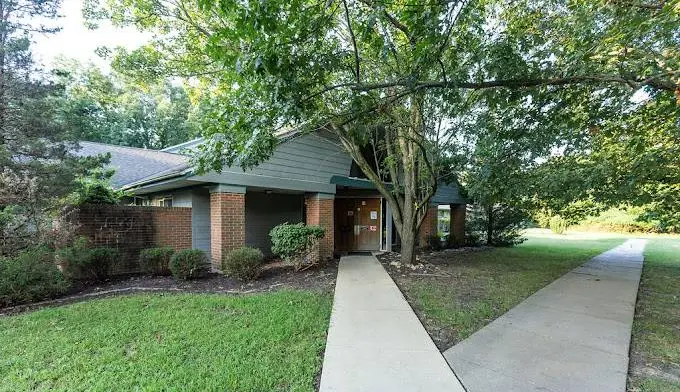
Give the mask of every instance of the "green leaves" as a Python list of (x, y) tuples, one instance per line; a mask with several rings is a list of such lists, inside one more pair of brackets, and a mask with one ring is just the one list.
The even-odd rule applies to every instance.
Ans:
[[(84, 67), (76, 63), (62, 65), (62, 77), (67, 93), (59, 103), (59, 120), (82, 140), (94, 141), (138, 147), (159, 149), (184, 142), (196, 136), (199, 130), (195, 119), (201, 108), (191, 103), (191, 88), (174, 84), (163, 78), (159, 79), (155, 75), (147, 78), (143, 75), (145, 70), (140, 68), (138, 78), (132, 78), (116, 72), (107, 75), (93, 67)], [(128, 72), (136, 68), (132, 65), (128, 64)], [(114, 62), (115, 67), (122, 66)]]

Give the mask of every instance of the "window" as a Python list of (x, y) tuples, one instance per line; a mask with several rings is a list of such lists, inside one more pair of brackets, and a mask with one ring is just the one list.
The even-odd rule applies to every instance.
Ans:
[(172, 196), (168, 196), (170, 197), (164, 197), (160, 199), (159, 200), (159, 206), (164, 207), (172, 207), (173, 205), (173, 200)]
[(134, 196), (133, 198), (133, 202), (132, 204), (136, 206), (148, 206), (150, 205), (150, 201), (148, 197), (142, 196)]

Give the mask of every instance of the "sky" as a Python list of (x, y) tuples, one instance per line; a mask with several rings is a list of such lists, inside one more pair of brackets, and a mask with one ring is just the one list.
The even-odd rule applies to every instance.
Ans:
[(60, 13), (61, 17), (55, 22), (63, 28), (60, 32), (46, 36), (40, 35), (34, 37), (33, 52), (35, 60), (47, 68), (51, 68), (55, 60), (60, 56), (76, 59), (85, 64), (91, 62), (106, 71), (110, 69), (108, 61), (99, 57), (95, 52), (98, 47), (105, 46), (111, 48), (121, 46), (131, 49), (140, 46), (149, 39), (149, 35), (138, 31), (132, 27), (120, 29), (112, 26), (107, 22), (102, 22), (97, 30), (90, 30), (85, 27), (81, 12), (82, 0), (63, 0)]

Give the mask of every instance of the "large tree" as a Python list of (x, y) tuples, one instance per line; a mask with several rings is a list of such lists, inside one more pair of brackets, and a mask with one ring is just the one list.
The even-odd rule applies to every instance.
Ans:
[(57, 28), (39, 24), (36, 20), (47, 23), (56, 17), (60, 1), (34, 0), (0, 0), (0, 256), (6, 255), (42, 240), (51, 227), (48, 212), (57, 207), (57, 201), (73, 189), (75, 177), (89, 168), (97, 165), (97, 159), (77, 160), (68, 153), (73, 149), (71, 132), (59, 123), (57, 112), (61, 91), (61, 87), (48, 81), (45, 75), (33, 64), (30, 48), (32, 34), (49, 34), (55, 32)]
[(676, 102), (676, 97), (669, 93), (658, 93), (615, 111), (616, 115), (601, 116), (597, 113), (589, 113), (586, 117), (592, 120), (590, 127), (582, 127), (587, 130), (575, 138), (579, 142), (561, 154), (549, 158), (533, 175), (542, 180), (533, 186), (539, 205), (552, 212), (563, 216), (574, 224), (588, 215), (596, 215), (609, 207), (628, 206), (642, 207), (641, 219), (658, 222), (662, 231), (680, 232), (680, 129), (680, 106)]
[[(476, 92), (491, 89), (514, 90), (561, 98), (557, 91), (568, 86), (583, 86), (593, 100), (626, 99), (634, 90), (676, 91), (680, 69), (679, 65), (676, 4), (609, 1), (533, 1), (345, 0), (199, 1), (199, 5), (183, 0), (131, 0), (124, 3), (109, 3), (108, 14), (115, 22), (130, 23), (157, 32), (155, 43), (124, 57), (147, 72), (168, 72), (202, 78), (213, 94), (212, 111), (203, 128), (206, 140), (197, 157), (199, 168), (219, 170), (229, 164), (253, 165), (268, 157), (276, 143), (273, 134), (280, 127), (296, 127), (307, 130), (323, 128), (332, 131), (391, 206), (396, 227), (402, 240), (402, 258), (411, 263), (416, 234), (440, 180), (451, 175), (444, 150), (458, 135), (456, 121), (480, 95)], [(386, 179), (395, 186), (384, 186)]]

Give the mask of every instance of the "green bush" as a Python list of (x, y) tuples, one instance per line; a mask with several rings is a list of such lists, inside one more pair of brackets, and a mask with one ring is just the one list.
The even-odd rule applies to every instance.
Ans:
[(169, 267), (170, 261), (175, 251), (172, 247), (159, 247), (157, 248), (152, 248), (141, 250), (139, 257), (140, 268), (146, 273), (157, 275), (170, 275), (170, 271)]
[(255, 279), (259, 272), (259, 266), (263, 263), (264, 257), (263, 253), (258, 249), (247, 247), (242, 247), (226, 254), (223, 259), (222, 264), (222, 270), (225, 275), (244, 281), (249, 281)]
[(535, 211), (532, 215), (532, 217), (537, 227), (542, 228), (549, 228), (550, 224), (551, 215), (546, 211), (544, 210), (538, 210), (540, 211)]
[[(523, 237), (522, 232), (526, 227), (527, 215), (523, 209), (512, 205), (502, 203), (498, 203), (491, 206), (487, 206), (476, 204), (472, 205), (468, 210), (465, 231), (465, 242), (466, 246), (477, 246), (483, 243), (490, 246), (509, 247), (518, 245), (527, 239)], [(491, 229), (491, 238), (488, 237), (489, 229)]]
[(76, 276), (86, 279), (101, 281), (105, 280), (111, 276), (112, 271), (121, 258), (121, 255), (117, 248), (98, 247), (89, 250), (87, 257), (83, 259), (83, 262), (72, 267), (76, 274)]
[(123, 197), (128, 196), (127, 192), (115, 189), (110, 183), (110, 179), (114, 172), (110, 170), (97, 169), (91, 172), (86, 176), (76, 179), (75, 190), (69, 197), (70, 204), (78, 206), (87, 204), (108, 205), (113, 205), (118, 203)]
[(591, 216), (579, 222), (575, 225), (575, 229), (581, 231), (603, 231), (607, 232), (640, 233), (660, 233), (664, 231), (659, 221), (652, 220), (648, 221), (643, 219), (645, 216), (644, 208), (640, 207), (629, 207), (627, 208), (613, 208), (605, 211), (596, 216)]
[(270, 235), (272, 242), (272, 252), (293, 265), (297, 271), (317, 263), (317, 260), (309, 257), (312, 249), (325, 234), (325, 229), (319, 226), (307, 225), (302, 223), (294, 224), (284, 223), (275, 227), (270, 231)]
[(482, 245), (481, 232), (477, 228), (477, 227), (473, 225), (466, 222), (464, 237), (463, 245), (467, 247), (478, 247)]
[(549, 226), (551, 231), (557, 234), (563, 234), (565, 233), (567, 228), (567, 224), (566, 220), (561, 217), (557, 215), (554, 216), (550, 218)]
[(115, 266), (121, 258), (121, 254), (117, 249), (113, 248), (100, 247), (96, 248), (89, 248), (88, 243), (86, 238), (81, 237), (75, 241), (71, 246), (58, 251), (58, 258), (65, 268), (67, 276), (72, 279), (102, 281), (109, 278)]
[(175, 278), (182, 279), (194, 279), (203, 277), (207, 275), (210, 269), (210, 265), (207, 256), (203, 251), (195, 249), (185, 249), (174, 254), (171, 259), (169, 265), (171, 273)]
[(70, 285), (55, 263), (54, 253), (46, 248), (39, 248), (26, 251), (13, 258), (0, 258), (0, 307), (8, 306), (50, 298), (65, 293)]

